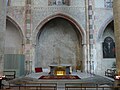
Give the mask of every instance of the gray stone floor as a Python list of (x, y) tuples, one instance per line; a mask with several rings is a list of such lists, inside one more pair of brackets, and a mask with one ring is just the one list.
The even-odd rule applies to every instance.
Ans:
[[(83, 82), (88, 82), (101, 83), (108, 83), (113, 84), (114, 80), (114, 79), (104, 76), (103, 76), (92, 74), (81, 72), (73, 72), (72, 75), (76, 75), (80, 77), (81, 78), (80, 81)], [(42, 73), (33, 73), (26, 76), (27, 77), (29, 77), (37, 79), (41, 76), (44, 75), (48, 75), (48, 74), (44, 72)]]
[[(58, 86), (57, 90), (65, 90), (65, 83), (84, 83), (85, 82), (90, 83), (94, 83), (98, 84), (99, 82), (99, 85), (104, 86), (102, 85), (107, 86), (115, 84), (114, 83), (114, 79), (104, 76), (94, 75), (87, 73), (86, 73), (78, 72), (80, 73), (76, 72), (72, 73), (72, 75), (77, 75), (82, 79), (72, 80), (66, 80), (68, 79), (62, 80), (63, 79), (59, 80), (55, 79), (57, 80), (42, 80), (38, 79), (40, 76), (45, 75), (49, 75), (45, 72), (41, 72), (43, 73), (32, 73), (28, 75), (24, 76), (26, 77), (17, 78), (8, 82), (13, 83), (20, 82), (33, 81), (37, 81), (42, 82), (53, 83), (51, 82), (55, 83), (53, 82), (57, 83), (57, 88)], [(97, 90), (95, 89), (85, 89), (88, 90)], [(79, 90), (77, 89), (69, 89), (72, 90)], [(111, 90), (109, 89), (104, 89), (107, 90)], [(99, 88), (98, 90), (100, 90)]]

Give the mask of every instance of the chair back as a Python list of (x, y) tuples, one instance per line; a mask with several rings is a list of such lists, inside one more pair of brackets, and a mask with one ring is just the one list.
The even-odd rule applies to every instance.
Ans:
[(36, 73), (41, 72), (43, 72), (42, 67), (36, 67), (35, 70)]

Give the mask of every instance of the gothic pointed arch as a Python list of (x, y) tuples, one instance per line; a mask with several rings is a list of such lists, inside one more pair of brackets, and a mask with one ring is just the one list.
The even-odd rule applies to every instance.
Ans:
[(33, 32), (33, 38), (32, 36), (33, 40), (33, 44), (36, 44), (37, 37), (36, 37), (38, 33), (39, 31), (40, 33), (40, 30), (46, 23), (55, 18), (59, 17), (64, 19), (68, 21), (74, 25), (78, 30), (78, 33), (81, 35), (82, 39), (82, 44), (86, 44), (86, 35), (85, 30), (76, 22), (78, 21), (76, 21), (71, 17), (67, 15), (59, 13), (58, 14), (52, 15), (46, 18), (41, 22), (39, 24)]
[[(35, 66), (41, 66), (46, 68), (47, 66), (45, 65), (51, 65), (49, 64), (54, 62), (57, 63), (61, 63), (68, 64), (70, 63), (75, 70), (75, 68), (79, 69), (78, 66), (82, 68), (83, 63), (84, 63), (83, 57), (84, 55), (83, 50), (83, 46), (81, 45), (85, 44), (85, 32), (75, 20), (69, 16), (62, 14), (57, 14), (48, 17), (41, 22), (36, 29), (33, 34), (34, 34), (33, 36), (35, 44)], [(58, 58), (62, 59), (60, 60), (62, 61), (58, 62)], [(82, 70), (84, 69), (80, 69)]]
[(9, 21), (13, 24), (14, 24), (17, 29), (18, 27), (19, 32), (23, 42), (22, 44), (26, 43), (25, 42), (25, 35), (23, 31), (17, 22), (14, 22), (16, 21), (9, 16), (7, 16), (6, 18), (6, 22), (8, 20)]
[(113, 16), (110, 17), (106, 19), (108, 20), (105, 20), (105, 21), (102, 25), (98, 32), (97, 41), (101, 41), (99, 40), (101, 39), (105, 29), (109, 23), (111, 23), (113, 20)]
[(25, 58), (24, 51), (24, 42), (25, 38), (24, 40), (24, 35), (22, 30), (19, 24), (15, 20), (8, 16), (7, 15), (6, 22), (6, 27), (4, 45), (5, 46), (4, 49), (4, 70), (8, 70), (7, 71), (11, 70), (15, 70), (15, 72), (20, 73), (15, 76), (18, 77), (22, 75), (24, 75), (24, 65), (25, 67), (24, 63), (25, 59), (23, 58)]

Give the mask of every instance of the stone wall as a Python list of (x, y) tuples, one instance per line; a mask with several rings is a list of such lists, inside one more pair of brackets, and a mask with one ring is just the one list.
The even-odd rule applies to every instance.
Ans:
[(64, 7), (32, 7), (32, 27), (33, 29), (31, 30), (35, 30), (38, 25), (45, 19), (50, 16), (60, 13), (67, 15), (72, 18), (77, 22), (78, 22), (78, 23), (81, 27), (85, 29), (85, 9), (80, 7), (66, 7), (62, 6)]
[[(86, 22), (85, 5), (85, 0), (70, 0), (70, 6), (64, 6), (66, 5), (60, 6), (56, 5), (50, 6), (48, 6), (48, 0), (31, 0), (32, 2), (30, 6), (31, 8), (31, 14), (30, 18), (31, 22), (31, 31), (32, 31), (30, 39), (35, 43), (30, 43), (35, 45), (32, 46), (34, 46), (33, 49), (36, 45), (36, 42), (37, 34), (41, 28), (37, 28), (41, 25), (42, 28), (42, 26), (43, 24), (47, 22), (47, 21), (45, 22), (43, 21), (48, 19), (49, 22), (49, 17), (54, 16), (58, 14), (62, 14), (67, 16), (71, 18), (77, 22), (78, 26), (80, 26), (82, 31), (86, 34), (86, 27), (87, 29)], [(93, 55), (95, 56), (92, 61), (95, 61), (93, 66), (95, 70), (95, 73), (97, 73), (101, 74), (101, 72), (104, 73), (104, 72), (102, 69), (102, 68), (104, 65), (102, 63), (103, 58), (102, 55), (102, 51), (101, 44), (103, 36), (103, 31), (104, 33), (105, 27), (111, 22), (109, 22), (113, 17), (113, 13), (111, 8), (104, 8), (104, 0), (95, 0), (93, 7), (95, 8), (90, 11), (94, 12), (93, 19), (92, 24), (93, 22), (94, 31), (93, 29), (94, 41), (94, 46)], [(17, 0), (14, 0), (16, 3), (11, 6), (10, 5), (7, 9), (7, 15), (16, 22), (21, 29), (23, 33), (24, 36), (25, 34), (25, 29), (26, 31), (25, 22), (25, 11), (27, 8), (28, 7), (24, 6), (24, 3), (22, 2), (21, 1), (22, 5), (17, 4)], [(87, 57), (89, 55), (82, 55), (84, 56), (83, 58)], [(32, 53), (34, 58), (35, 53), (33, 53)], [(82, 51), (84, 51), (87, 49), (85, 48), (83, 49), (86, 49)], [(99, 6), (98, 3), (101, 3)], [(52, 60), (51, 56), (50, 59)], [(113, 60), (109, 61), (112, 62)], [(49, 33), (49, 32), (50, 31), (46, 32)], [(71, 28), (66, 28), (69, 29)], [(81, 43), (84, 44), (86, 43)], [(105, 62), (107, 65), (106, 61)], [(32, 51), (34, 52), (34, 50)], [(39, 62), (38, 60), (37, 62)], [(87, 67), (86, 65), (85, 67)], [(85, 42), (85, 39), (84, 40)], [(39, 58), (40, 60), (40, 57)], [(33, 61), (34, 63), (34, 60)]]
[[(107, 26), (113, 19), (113, 14), (112, 9), (98, 8), (99, 7), (95, 8), (95, 19), (94, 24), (95, 22), (95, 30), (96, 36), (95, 34), (95, 39), (96, 43), (95, 41), (96, 46), (95, 47), (96, 51), (96, 55), (97, 57), (95, 59), (95, 73), (98, 74), (104, 75), (104, 73), (107, 68), (111, 68), (112, 66), (112, 64), (115, 60), (115, 58), (109, 58), (105, 59), (103, 58), (103, 54), (102, 50), (103, 50), (102, 46), (103, 40), (105, 37), (110, 35), (114, 40), (114, 33), (110, 31), (112, 30), (106, 32), (105, 34), (104, 30), (105, 32), (107, 28), (108, 30)], [(110, 29), (112, 29), (111, 27)], [(102, 14), (99, 14), (100, 13)]]
[(8, 0), (10, 1), (10, 5), (13, 6), (25, 6), (25, 1), (27, 0)]
[(6, 22), (6, 1), (4, 0), (0, 0), (0, 75), (4, 74), (1, 72), (3, 72), (4, 62), (4, 40), (5, 36), (4, 38), (5, 34)]
[(4, 53), (7, 54), (21, 54), (23, 49), (22, 48), (23, 41), (23, 37), (20, 32), (22, 32), (18, 29), (20, 28), (18, 28), (13, 24), (14, 23), (8, 20), (6, 20), (6, 27), (5, 40), (5, 49)]
[(13, 22), (14, 20), (13, 24), (15, 22), (19, 27), (22, 31), (24, 36), (25, 31), (24, 33), (24, 31), (25, 25), (24, 27), (25, 21), (25, 7), (21, 6), (8, 6), (7, 9), (7, 15)]
[[(80, 64), (80, 60), (82, 60), (82, 57), (80, 57), (80, 51), (82, 54), (82, 48), (80, 48), (80, 45), (83, 43), (79, 40), (81, 39), (81, 35), (78, 36), (76, 32), (77, 32), (77, 30), (75, 26), (71, 24), (70, 23), (70, 22), (64, 19), (60, 18), (56, 18), (52, 20), (43, 26), (43, 28), (41, 29), (37, 38), (38, 38), (38, 40), (36, 48), (36, 54), (35, 65), (36, 67), (40, 66), (46, 68), (48, 68), (48, 65), (52, 64), (50, 63), (65, 64), (71, 64), (71, 66), (75, 68), (76, 65), (79, 64)], [(80, 38), (80, 39), (78, 38), (79, 36)], [(76, 63), (77, 62), (79, 63)]]

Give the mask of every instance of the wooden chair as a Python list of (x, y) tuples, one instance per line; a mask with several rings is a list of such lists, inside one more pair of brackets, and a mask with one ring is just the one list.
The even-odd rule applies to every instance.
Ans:
[(6, 80), (10, 80), (15, 78), (16, 76), (16, 71), (3, 71), (5, 76)]
[(105, 76), (112, 77), (113, 79), (116, 73), (116, 70), (114, 69), (115, 70), (109, 69), (108, 68), (105, 72)]

